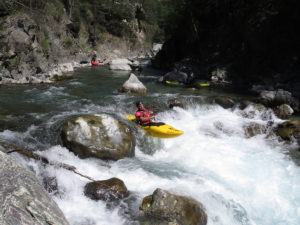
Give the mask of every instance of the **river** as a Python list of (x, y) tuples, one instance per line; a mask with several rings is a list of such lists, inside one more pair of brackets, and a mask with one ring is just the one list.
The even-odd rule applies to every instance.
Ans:
[[(75, 166), (79, 172), (97, 180), (102, 180), (117, 177), (122, 179), (132, 194), (118, 205), (107, 205), (101, 201), (92, 201), (84, 196), (83, 189), (88, 180), (62, 168), (43, 165), (39, 162), (26, 160), (16, 154), (17, 159), (36, 173), (42, 183), (43, 177), (56, 177), (59, 191), (51, 193), (71, 225), (130, 225), (138, 224), (143, 214), (138, 208), (144, 197), (150, 194), (158, 187), (177, 194), (189, 196), (203, 203), (207, 213), (209, 225), (300, 225), (300, 168), (290, 158), (288, 154), (289, 146), (279, 142), (274, 138), (265, 138), (265, 134), (249, 138), (245, 137), (243, 127), (246, 123), (255, 122), (261, 124), (267, 124), (266, 116), (257, 112), (252, 118), (244, 118), (238, 109), (226, 110), (217, 105), (203, 104), (203, 101), (207, 96), (221, 94), (207, 89), (193, 91), (179, 87), (168, 87), (154, 82), (162, 72), (148, 69), (138, 77), (147, 86), (149, 93), (145, 96), (121, 94), (116, 91), (127, 79), (128, 73), (110, 71), (105, 67), (77, 69), (74, 73), (74, 78), (51, 85), (21, 85), (1, 86), (0, 91), (0, 140), (15, 144), (35, 151), (51, 160), (69, 164)], [(140, 130), (132, 125), (137, 141), (134, 158), (128, 158), (113, 162), (105, 162), (95, 159), (81, 159), (60, 145), (59, 133), (61, 125), (66, 119), (76, 115), (103, 113), (108, 113), (128, 123), (125, 119), (126, 114), (135, 112), (134, 101), (143, 100), (145, 104), (157, 111), (157, 119), (185, 131), (185, 135), (172, 139), (158, 139), (147, 136)], [(178, 108), (156, 107), (165, 105), (168, 100), (176, 97), (184, 98), (188, 103), (187, 109)], [(271, 113), (267, 116), (277, 123), (281, 121)]]

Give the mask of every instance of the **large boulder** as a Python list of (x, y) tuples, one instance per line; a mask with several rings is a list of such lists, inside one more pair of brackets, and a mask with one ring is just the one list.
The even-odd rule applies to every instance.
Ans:
[[(190, 198), (173, 194), (167, 191), (160, 189), (156, 189), (153, 194), (144, 198), (142, 204), (140, 208), (153, 223), (151, 224), (164, 224), (160, 221), (165, 221), (172, 224), (185, 225), (207, 225), (207, 216), (201, 203), (198, 202)], [(153, 222), (156, 220), (161, 222)]]
[(124, 83), (122, 87), (119, 91), (121, 92), (138, 93), (143, 94), (147, 92), (147, 89), (139, 79), (132, 73), (131, 72), (129, 79)]
[(0, 209), (0, 225), (47, 225), (51, 224), (56, 225), (69, 225), (62, 212), (54, 201), (50, 197), (38, 181), (33, 173), (19, 164), (12, 158), (6, 154), (0, 151)]
[(119, 70), (130, 71), (132, 70), (130, 66), (133, 63), (127, 59), (113, 59), (115, 60), (111, 60), (111, 62), (109, 64), (109, 68), (112, 70)]
[(70, 150), (82, 158), (93, 157), (104, 159), (115, 160), (134, 156), (135, 139), (134, 138), (129, 127), (107, 114), (102, 114), (98, 115), (90, 115), (82, 116), (69, 120), (63, 125), (62, 134), (62, 139), (65, 146)]
[(128, 190), (123, 181), (117, 178), (111, 178), (111, 179), (100, 181), (91, 182), (85, 185), (84, 191), (85, 195), (94, 200), (98, 200), (111, 201), (123, 199), (123, 198), (128, 196), (129, 194)]

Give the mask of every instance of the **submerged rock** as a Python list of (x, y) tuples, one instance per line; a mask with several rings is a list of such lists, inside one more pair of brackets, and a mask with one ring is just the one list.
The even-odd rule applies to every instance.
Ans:
[(207, 216), (201, 203), (198, 202), (193, 199), (187, 197), (171, 194), (170, 192), (160, 189), (156, 189), (153, 194), (144, 198), (142, 204), (140, 208), (152, 222), (152, 224), (169, 224), (192, 225), (207, 225)]
[(33, 173), (19, 164), (12, 158), (6, 154), (0, 151), (0, 204), (1, 208), (0, 213), (0, 225), (47, 225), (51, 224), (56, 225), (67, 225), (69, 224), (61, 211), (55, 202), (50, 198)]
[(64, 124), (62, 131), (62, 139), (65, 146), (70, 150), (82, 158), (93, 157), (104, 159), (117, 160), (127, 157), (131, 157), (134, 155), (135, 139), (131, 132), (129, 127), (110, 116), (105, 114), (101, 114), (99, 115), (95, 115), (81, 116), (70, 120)]
[(131, 72), (129, 79), (124, 83), (122, 87), (119, 91), (122, 92), (136, 93), (140, 93), (143, 94), (147, 92), (147, 89), (139, 79), (132, 73)]
[(235, 105), (235, 101), (229, 97), (225, 96), (217, 96), (219, 97), (214, 97), (213, 99), (213, 103), (217, 104), (221, 106), (226, 109), (231, 108)]
[(85, 195), (94, 200), (98, 200), (111, 201), (123, 199), (123, 198), (128, 196), (129, 194), (128, 190), (123, 181), (117, 178), (111, 178), (111, 179), (100, 181), (91, 182), (85, 185), (84, 191)]
[(167, 104), (169, 105), (169, 108), (178, 107), (184, 108), (186, 107), (186, 103), (181, 100), (182, 99), (175, 98), (173, 99), (168, 100)]
[(252, 122), (244, 126), (245, 134), (245, 135), (247, 138), (251, 138), (252, 137), (260, 134), (264, 134), (266, 131), (266, 127), (263, 125), (256, 123)]

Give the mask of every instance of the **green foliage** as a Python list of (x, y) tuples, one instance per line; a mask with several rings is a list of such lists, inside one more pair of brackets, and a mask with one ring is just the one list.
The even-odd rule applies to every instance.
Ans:
[(17, 68), (20, 64), (21, 61), (19, 56), (17, 54), (16, 56), (10, 59), (9, 60), (11, 67), (12, 68)]
[(64, 13), (64, 8), (62, 2), (59, 0), (53, 0), (48, 2), (47, 1), (45, 8), (46, 13), (54, 18), (55, 20), (60, 21)]
[(43, 39), (41, 42), (41, 44), (42, 50), (44, 54), (48, 54), (48, 52), (50, 48), (51, 42), (50, 43), (49, 39)]
[(64, 47), (69, 48), (73, 45), (73, 41), (71, 37), (67, 36), (64, 38), (63, 44), (64, 42)]

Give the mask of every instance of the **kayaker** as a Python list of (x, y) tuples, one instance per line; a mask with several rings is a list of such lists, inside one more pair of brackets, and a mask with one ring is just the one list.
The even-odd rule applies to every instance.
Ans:
[(135, 114), (136, 120), (140, 125), (150, 125), (152, 124), (152, 120), (156, 119), (155, 118), (153, 115), (153, 111), (148, 110), (141, 101), (137, 101), (139, 102), (136, 102), (136, 106), (138, 109)]
[(97, 55), (95, 53), (92, 57), (91, 62), (92, 63), (97, 61)]

